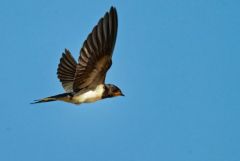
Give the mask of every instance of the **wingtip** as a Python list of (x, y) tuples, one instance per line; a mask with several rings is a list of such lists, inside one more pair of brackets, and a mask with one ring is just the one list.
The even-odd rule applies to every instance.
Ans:
[(70, 51), (66, 48), (64, 49), (65, 53), (68, 53)]
[(110, 11), (110, 13), (113, 12), (117, 13), (117, 10), (115, 6), (111, 6)]
[(116, 8), (113, 4), (110, 8), (110, 10), (112, 10), (116, 9)]

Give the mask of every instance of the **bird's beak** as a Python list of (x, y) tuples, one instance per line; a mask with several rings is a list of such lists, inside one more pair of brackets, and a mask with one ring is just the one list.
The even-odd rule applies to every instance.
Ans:
[(124, 94), (119, 91), (115, 93), (114, 92), (114, 96), (126, 96)]

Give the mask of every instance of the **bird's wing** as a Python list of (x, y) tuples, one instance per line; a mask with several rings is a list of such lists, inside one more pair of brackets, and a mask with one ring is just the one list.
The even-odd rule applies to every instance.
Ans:
[(115, 8), (111, 7), (110, 11), (108, 12), (102, 17), (84, 42), (83, 46), (80, 51), (80, 55), (78, 60), (79, 62), (77, 66), (72, 90), (76, 92), (85, 88), (94, 88), (98, 85), (104, 83), (107, 71), (111, 67), (112, 61), (112, 55), (116, 40), (118, 23), (117, 16), (117, 12)]
[(65, 49), (65, 52), (63, 53), (59, 63), (57, 71), (57, 75), (59, 79), (62, 84), (63, 87), (66, 92), (72, 92), (73, 90), (73, 83), (75, 75), (77, 63), (72, 56), (69, 50)]

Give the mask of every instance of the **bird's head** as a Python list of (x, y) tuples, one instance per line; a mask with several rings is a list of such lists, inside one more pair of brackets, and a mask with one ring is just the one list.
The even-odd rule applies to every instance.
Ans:
[(105, 86), (105, 90), (103, 96), (103, 98), (113, 97), (120, 96), (124, 96), (124, 95), (120, 89), (120, 88), (117, 87), (117, 86), (110, 84), (106, 84)]

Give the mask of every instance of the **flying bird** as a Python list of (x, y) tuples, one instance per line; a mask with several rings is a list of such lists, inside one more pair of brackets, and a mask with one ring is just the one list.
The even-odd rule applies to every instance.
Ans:
[(77, 63), (74, 59), (69, 50), (65, 49), (60, 60), (57, 71), (57, 75), (66, 93), (56, 95), (37, 100), (32, 104), (54, 101), (62, 101), (71, 103), (75, 104), (88, 103), (107, 98), (118, 96), (124, 96), (121, 90), (116, 86), (112, 84), (105, 84), (105, 80), (107, 72), (112, 64), (112, 57), (117, 35), (118, 21), (117, 12), (115, 7), (111, 7), (109, 11), (102, 17), (84, 42), (82, 47), (80, 51), (80, 55)]

